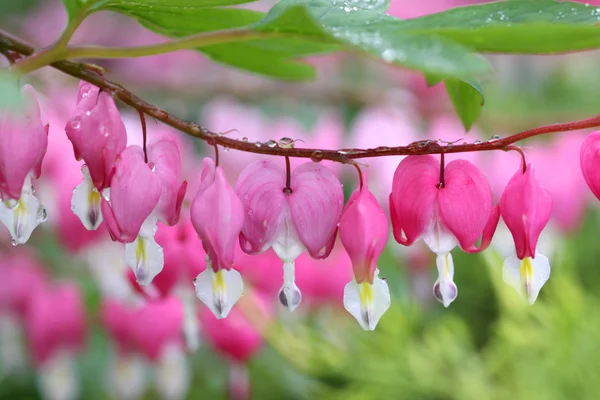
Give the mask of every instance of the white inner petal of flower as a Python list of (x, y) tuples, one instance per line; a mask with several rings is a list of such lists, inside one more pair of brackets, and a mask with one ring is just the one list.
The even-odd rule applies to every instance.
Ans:
[(82, 223), (87, 230), (96, 230), (100, 225), (103, 219), (102, 217), (101, 208), (102, 197), (94, 185), (88, 170), (87, 166), (83, 165), (82, 170), (84, 178), (81, 184), (74, 188), (71, 204), (71, 209), (75, 215), (79, 218)]
[(373, 331), (376, 327), (380, 319), (390, 306), (391, 300), (389, 289), (386, 281), (378, 277), (379, 272), (377, 270), (372, 284), (365, 281), (359, 284), (354, 279), (345, 286), (343, 300), (345, 309), (355, 318), (364, 330)]
[(458, 245), (458, 241), (454, 235), (445, 227), (439, 215), (439, 212), (436, 210), (428, 230), (423, 237), (423, 239), (432, 252), (437, 254), (444, 253), (448, 253)]
[(286, 207), (286, 209), (281, 217), (282, 221), (280, 224), (280, 231), (272, 244), (272, 248), (280, 259), (284, 262), (292, 262), (296, 260), (305, 249), (299, 238), (295, 228), (291, 220), (291, 216), (289, 211)]
[(535, 258), (527, 257), (520, 261), (515, 255), (506, 258), (503, 265), (503, 280), (512, 287), (520, 294), (527, 299), (530, 304), (534, 304), (542, 287), (550, 277), (550, 264), (548, 258), (536, 251)]
[(157, 391), (163, 399), (176, 400), (185, 398), (188, 392), (190, 383), (190, 368), (188, 364), (187, 358), (185, 353), (181, 346), (175, 343), (170, 343), (165, 346), (154, 370), (155, 383)]
[(433, 288), (435, 298), (442, 303), (447, 308), (457, 297), (458, 292), (455, 283), (453, 282), (454, 270), (453, 259), (451, 253), (446, 253), (444, 254), (438, 254), (436, 258), (436, 264), (438, 271), (438, 278)]
[(47, 212), (33, 193), (33, 188), (31, 185), (31, 177), (29, 174), (25, 180), (19, 200), (9, 200), (0, 202), (0, 220), (8, 229), (11, 235), (13, 245), (22, 244), (26, 243), (29, 239), (34, 229), (41, 223), (47, 220)]
[(147, 386), (146, 367), (146, 363), (140, 355), (134, 354), (114, 354), (111, 361), (108, 366), (108, 387), (114, 398), (126, 400), (136, 400), (140, 398), (145, 394)]
[(74, 400), (78, 398), (80, 389), (79, 386), (76, 362), (73, 355), (69, 351), (57, 350), (53, 355), (40, 366), (37, 371), (38, 385), (43, 398), (47, 400)]
[(144, 222), (136, 239), (134, 242), (126, 244), (126, 263), (133, 269), (138, 283), (143, 286), (149, 285), (157, 274), (162, 271), (164, 264), (164, 255), (162, 247), (157, 244), (154, 238), (157, 228), (157, 217), (150, 215)]
[(216, 318), (221, 319), (227, 317), (232, 308), (242, 295), (243, 291), (243, 281), (239, 272), (233, 269), (229, 270), (220, 269), (216, 273), (212, 270), (211, 263), (207, 263), (206, 269), (197, 276), (195, 280), (195, 286), (196, 296), (209, 308)]

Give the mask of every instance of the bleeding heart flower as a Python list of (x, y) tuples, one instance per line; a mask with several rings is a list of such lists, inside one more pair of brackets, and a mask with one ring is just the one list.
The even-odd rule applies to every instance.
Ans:
[(533, 304), (538, 296), (540, 290), (550, 276), (550, 266), (548, 258), (536, 251), (536, 247), (540, 233), (548, 222), (551, 214), (552, 200), (549, 194), (541, 185), (535, 174), (532, 163), (527, 163), (525, 173), (522, 162), (520, 168), (511, 179), (504, 190), (500, 202), (500, 209), (503, 218), (514, 239), (516, 255), (510, 256), (503, 263), (503, 280), (528, 299), (529, 303)]
[(85, 161), (82, 171), (85, 180), (73, 190), (72, 209), (87, 230), (96, 230), (102, 222), (101, 203), (101, 194), (104, 189), (109, 187), (111, 182), (113, 167), (120, 153), (125, 149), (127, 141), (126, 130), (117, 108), (111, 95), (84, 81), (80, 81), (77, 104), (72, 117), (66, 125), (65, 129), (67, 136), (72, 143), (76, 159)]
[(21, 95), (25, 102), (25, 109), (21, 111), (15, 110), (5, 110), (0, 113), (0, 130), (2, 137), (0, 144), (0, 214), (0, 220), (8, 229), (12, 237), (13, 245), (26, 243), (34, 229), (47, 218), (46, 211), (34, 195), (31, 180), (40, 176), (42, 161), (48, 147), (48, 126), (44, 127), (41, 121), (39, 106), (34, 89), (29, 85), (25, 85), (21, 91)]
[(148, 159), (148, 164), (155, 172), (162, 182), (162, 192), (158, 203), (154, 211), (161, 221), (168, 225), (173, 225), (178, 222), (180, 215), (181, 207), (187, 188), (187, 182), (182, 180), (182, 156), (176, 139), (170, 135), (162, 134), (164, 135), (155, 136), (149, 141), (147, 149)]
[(233, 306), (241, 296), (243, 291), (243, 283), (240, 273), (233, 269), (236, 243), (244, 222), (244, 211), (241, 202), (231, 187), (227, 182), (222, 168), (215, 165), (214, 160), (205, 157), (202, 164), (201, 180), (197, 195), (194, 199), (191, 208), (191, 221), (202, 242), (205, 251), (207, 264), (206, 270), (200, 273), (195, 280), (196, 293), (199, 298), (213, 313), (218, 318), (225, 318)]
[(596, 131), (589, 135), (582, 144), (580, 154), (580, 163), (582, 172), (585, 180), (590, 189), (597, 198), (600, 199), (600, 172), (598, 167), (600, 166), (600, 131)]
[(248, 165), (241, 173), (236, 183), (235, 189), (244, 206), (246, 218), (240, 238), (240, 243), (243, 250), (250, 254), (262, 252), (272, 247), (284, 264), (284, 283), (279, 294), (280, 301), (290, 312), (301, 303), (301, 293), (295, 283), (294, 272), (294, 261), (306, 249), (313, 258), (324, 258), (328, 256), (334, 244), (337, 232), (337, 226), (343, 207), (343, 193), (341, 184), (333, 172), (322, 165), (311, 162), (300, 165), (291, 173), (289, 187), (286, 187), (286, 170), (270, 160), (261, 160)]
[(163, 268), (164, 260), (162, 248), (153, 240), (157, 229), (157, 217), (151, 215), (159, 201), (162, 190), (161, 180), (155, 173), (150, 166), (145, 163), (142, 149), (137, 146), (129, 146), (116, 159), (114, 167), (114, 175), (111, 181), (110, 198), (102, 200), (102, 212), (111, 236), (114, 240), (126, 243), (126, 256), (127, 264), (134, 270), (138, 282), (143, 285), (149, 284), (152, 280)]
[(391, 304), (389, 289), (387, 283), (378, 277), (377, 260), (385, 247), (388, 237), (389, 230), (386, 215), (374, 196), (368, 189), (366, 179), (364, 180), (363, 186), (356, 189), (348, 201), (339, 223), (340, 238), (352, 261), (354, 273), (354, 280), (347, 284), (344, 290), (344, 306), (356, 319), (365, 330), (374, 330), (381, 317)]
[[(476, 166), (464, 160), (453, 160), (444, 168), (444, 183), (441, 182), (440, 163), (432, 156), (426, 156), (409, 156), (400, 163), (396, 171), (390, 196), (390, 206), (394, 237), (399, 243), (407, 246), (422, 238), (432, 251), (437, 254), (436, 264), (440, 275), (433, 288), (435, 297), (447, 307), (457, 296), (457, 288), (453, 281), (454, 267), (450, 251), (458, 245), (465, 251), (470, 253), (482, 251), (489, 246), (499, 219), (499, 207), (492, 207), (492, 193), (486, 178)], [(476, 243), (481, 236), (481, 244), (477, 248)]]

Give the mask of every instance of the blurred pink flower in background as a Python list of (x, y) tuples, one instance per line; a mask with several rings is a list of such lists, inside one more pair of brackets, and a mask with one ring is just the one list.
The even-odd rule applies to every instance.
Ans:
[[(411, 110), (401, 110), (396, 107), (386, 106), (377, 106), (363, 109), (356, 118), (352, 127), (349, 140), (350, 147), (363, 148), (372, 148), (374, 143), (381, 146), (396, 146), (407, 145), (420, 139), (418, 131), (419, 121), (411, 115)], [(371, 190), (384, 209), (388, 210), (388, 199), (394, 173), (399, 163), (405, 157), (380, 157), (360, 160), (360, 162), (368, 165), (362, 169), (368, 178)]]
[(303, 294), (303, 299), (305, 299), (308, 307), (319, 307), (326, 303), (342, 307), (343, 303), (344, 286), (352, 279), (352, 264), (349, 255), (339, 241), (335, 246), (328, 258), (321, 260), (312, 259), (308, 254), (304, 253), (296, 260), (296, 281)]

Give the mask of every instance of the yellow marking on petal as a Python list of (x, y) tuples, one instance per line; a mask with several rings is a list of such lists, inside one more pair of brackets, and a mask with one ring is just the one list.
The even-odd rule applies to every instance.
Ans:
[(225, 291), (226, 285), (224, 277), (223, 270), (219, 269), (214, 275), (212, 284), (213, 292), (213, 293), (217, 293), (219, 292), (224, 293)]
[(520, 275), (521, 273), (521, 281), (524, 284), (526, 291), (533, 278), (533, 266), (531, 262), (531, 258), (529, 257), (525, 257), (521, 262)]
[(372, 287), (368, 282), (365, 282), (361, 283), (359, 288), (361, 305), (366, 306), (367, 306), (373, 303), (373, 292)]
[(88, 197), (88, 201), (90, 205), (94, 206), (98, 206), (100, 204), (101, 200), (101, 195), (99, 191), (94, 187), (89, 193)]
[(143, 238), (138, 236), (138, 243), (136, 249), (136, 259), (139, 265), (140, 260), (147, 261), (147, 257), (146, 250), (144, 244), (144, 240)]
[(445, 278), (448, 280), (451, 280), (450, 275), (450, 267), (449, 258), (449, 254), (450, 253), (446, 254), (444, 258), (445, 260), (445, 266), (444, 270), (445, 274)]

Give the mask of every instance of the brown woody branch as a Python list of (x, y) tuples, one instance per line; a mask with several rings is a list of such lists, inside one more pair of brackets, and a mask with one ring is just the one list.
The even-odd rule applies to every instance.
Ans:
[[(470, 143), (443, 143), (433, 140), (423, 140), (411, 143), (405, 146), (387, 147), (379, 147), (368, 149), (347, 148), (338, 150), (281, 147), (275, 142), (264, 143), (233, 139), (211, 131), (195, 123), (180, 119), (159, 108), (148, 103), (127, 90), (123, 86), (106, 79), (101, 68), (91, 64), (60, 61), (50, 65), (68, 75), (87, 81), (110, 93), (116, 98), (137, 110), (189, 135), (205, 141), (209, 144), (251, 153), (292, 157), (310, 158), (314, 161), (328, 160), (344, 163), (352, 163), (356, 159), (386, 156), (437, 154), (497, 150), (507, 150), (508, 146), (522, 140), (543, 134), (597, 127), (600, 126), (600, 114), (587, 119), (543, 126), (523, 131), (503, 138), (495, 137), (487, 141)], [(36, 50), (27, 43), (0, 30), (0, 52), (5, 53), (11, 51), (26, 56), (32, 55)]]

